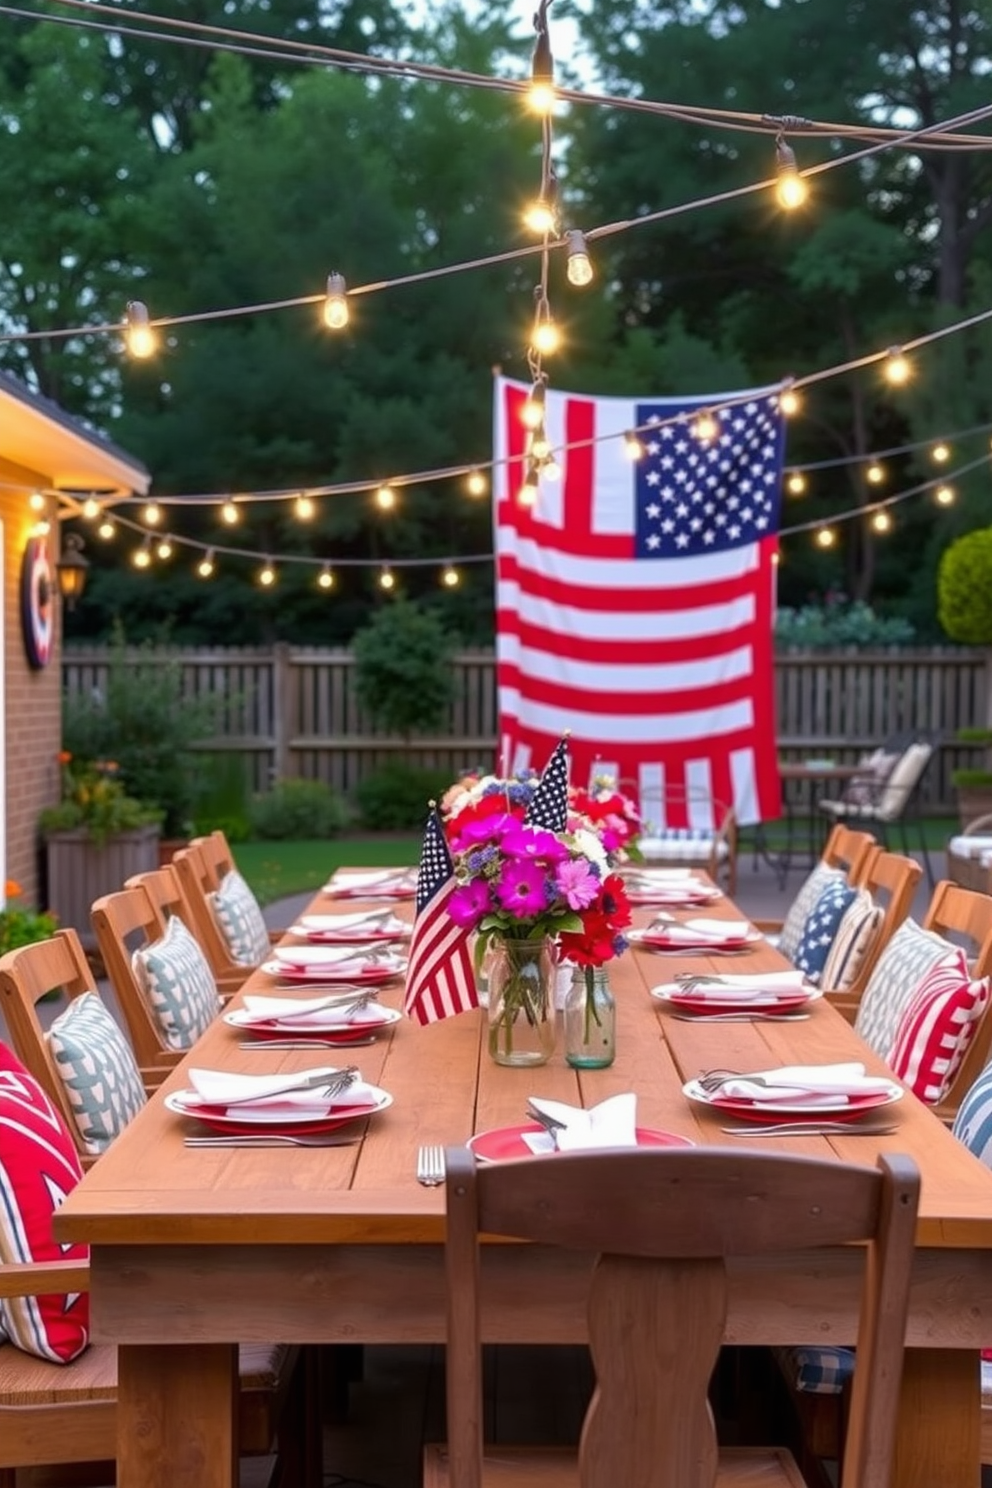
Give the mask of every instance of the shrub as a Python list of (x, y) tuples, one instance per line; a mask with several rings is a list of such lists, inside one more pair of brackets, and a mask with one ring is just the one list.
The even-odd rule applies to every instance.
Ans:
[[(58, 928), (57, 921), (54, 915), (8, 904), (0, 913), (0, 955), (16, 948), (50, 938)], [(21, 893), (20, 885), (12, 880), (6, 880), (6, 899), (17, 898)]]
[(266, 840), (304, 840), (329, 838), (338, 834), (348, 822), (347, 807), (328, 785), (320, 781), (292, 778), (278, 781), (272, 790), (252, 797), (248, 810), (248, 820), (253, 835)]
[(778, 610), (775, 621), (775, 642), (782, 647), (830, 648), (836, 646), (862, 646), (908, 644), (914, 639), (914, 630), (910, 622), (900, 617), (880, 617), (864, 601), (849, 601), (844, 595), (828, 594), (822, 602), (814, 602), (797, 609), (785, 607)]
[(352, 645), (355, 661), (355, 690), (359, 701), (379, 727), (406, 738), (438, 727), (445, 718), (453, 693), (451, 658), (454, 642), (436, 615), (400, 598), (376, 613), (370, 623), (355, 634)]
[(382, 767), (361, 781), (356, 792), (362, 825), (372, 830), (395, 831), (423, 828), (427, 818), (428, 804), (431, 799), (440, 799), (451, 782), (450, 771), (416, 768), (397, 762)]
[(117, 762), (112, 760), (76, 761), (68, 751), (59, 754), (62, 791), (60, 803), (41, 810), (38, 825), (42, 833), (83, 828), (94, 843), (102, 846), (111, 836), (160, 822), (162, 814), (159, 809), (125, 793)]
[(941, 555), (937, 577), (938, 620), (951, 640), (968, 645), (992, 645), (992, 526), (964, 534), (949, 545)]

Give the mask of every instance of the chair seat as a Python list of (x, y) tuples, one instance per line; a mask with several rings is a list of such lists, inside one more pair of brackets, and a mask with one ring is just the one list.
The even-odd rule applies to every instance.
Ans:
[(646, 863), (675, 860), (707, 864), (714, 856), (721, 861), (726, 861), (730, 855), (729, 845), (725, 840), (716, 838), (716, 834), (673, 829), (639, 839), (638, 848)]
[(992, 834), (980, 834), (972, 835), (962, 834), (952, 837), (949, 842), (947, 850), (949, 854), (970, 859), (979, 859), (984, 865), (992, 861)]
[[(483, 1462), (483, 1483), (494, 1488), (576, 1488), (579, 1479), (576, 1452), (566, 1449), (514, 1447), (488, 1447)], [(806, 1488), (806, 1483), (789, 1451), (777, 1448), (737, 1448), (721, 1451), (714, 1488)], [(447, 1450), (442, 1444), (425, 1446), (423, 1488), (458, 1488), (449, 1479)]]

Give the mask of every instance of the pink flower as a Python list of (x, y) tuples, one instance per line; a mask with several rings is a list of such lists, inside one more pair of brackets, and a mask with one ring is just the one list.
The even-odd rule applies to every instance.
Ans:
[(581, 858), (558, 864), (555, 880), (557, 889), (572, 910), (579, 910), (588, 906), (596, 899), (600, 891), (601, 885), (599, 878), (593, 873), (587, 860)]
[(502, 811), (499, 815), (490, 814), (468, 822), (458, 832), (451, 844), (452, 852), (462, 852), (487, 841), (499, 839), (510, 828), (518, 825), (514, 818)]
[(501, 844), (502, 851), (509, 857), (534, 861), (559, 862), (568, 858), (568, 849), (553, 832), (519, 823), (514, 821), (504, 835)]
[(511, 861), (504, 863), (499, 879), (495, 885), (495, 894), (501, 906), (520, 919), (538, 915), (547, 907), (545, 892), (545, 871), (540, 865), (523, 860)]
[(474, 926), (490, 908), (490, 898), (488, 885), (484, 881), (476, 880), (458, 887), (450, 895), (447, 908), (449, 915), (459, 926)]

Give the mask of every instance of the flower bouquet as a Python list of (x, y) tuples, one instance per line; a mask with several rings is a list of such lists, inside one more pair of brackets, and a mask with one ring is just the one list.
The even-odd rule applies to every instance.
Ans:
[(570, 817), (574, 815), (600, 838), (612, 864), (631, 856), (639, 857), (636, 846), (642, 823), (636, 802), (618, 789), (615, 778), (611, 775), (593, 776), (588, 789), (570, 788), (568, 795)]

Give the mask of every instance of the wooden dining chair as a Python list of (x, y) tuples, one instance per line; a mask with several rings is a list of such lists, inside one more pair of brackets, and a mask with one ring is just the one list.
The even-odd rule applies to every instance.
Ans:
[(639, 850), (646, 864), (653, 866), (690, 866), (703, 869), (732, 897), (736, 888), (738, 841), (737, 819), (733, 808), (707, 791), (668, 786), (655, 792), (642, 787), (639, 801), (643, 830), (638, 842)]
[[(992, 976), (992, 897), (980, 891), (965, 888), (951, 880), (943, 880), (936, 887), (923, 922), (923, 927), (938, 934), (954, 944), (963, 946), (968, 956), (971, 974), (975, 979)], [(992, 1005), (986, 1011), (966, 1051), (961, 1064), (945, 1096), (932, 1108), (944, 1122), (953, 1122), (964, 1097), (992, 1058)]]
[[(212, 907), (212, 896), (217, 896), (227, 875), (234, 871), (233, 859), (224, 834), (219, 832), (196, 838), (173, 855), (173, 864), (192, 914), (194, 931), (219, 982), (226, 987), (240, 986), (257, 962), (237, 959)], [(280, 929), (266, 932), (269, 944), (279, 940), (285, 932)]]
[(871, 833), (853, 829), (842, 824), (836, 824), (831, 830), (821, 854), (821, 860), (831, 867), (842, 870), (851, 886), (860, 886), (867, 874), (870, 860), (881, 848)]
[[(856, 969), (843, 990), (832, 990), (825, 975), (823, 986), (828, 999), (851, 1023), (855, 1020), (859, 1003), (877, 961), (897, 928), (908, 917), (923, 870), (914, 858), (880, 849), (876, 848), (864, 861), (863, 871), (857, 886), (870, 896), (873, 904), (882, 909), (882, 914), (861, 955)], [(837, 935), (844, 935), (843, 921)]]
[(170, 864), (132, 876), (125, 881), (124, 888), (144, 887), (164, 924), (172, 916), (180, 917), (198, 941), (210, 966), (219, 991), (224, 996), (240, 990), (251, 968), (232, 961), (226, 956), (215, 955), (216, 925), (212, 938), (205, 937), (198, 906), (191, 901), (184, 881), (181, 877), (176, 862), (176, 855), (188, 852), (188, 848), (177, 849)]
[[(807, 1249), (822, 1253), (858, 1242), (867, 1245), (851, 1411), (842, 1472), (843, 1488), (878, 1488), (887, 1483), (894, 1449), (920, 1174), (909, 1157), (884, 1154), (875, 1168), (720, 1148), (673, 1151), (622, 1150), (482, 1165), (463, 1147), (446, 1153), (447, 1444), (425, 1448), (424, 1488), (481, 1488), (483, 1481), (505, 1488), (602, 1488), (649, 1483), (655, 1488), (803, 1488), (805, 1481), (785, 1448), (719, 1448), (707, 1393), (726, 1327), (729, 1260)], [(593, 1255), (586, 1319), (597, 1383), (576, 1452), (483, 1445), (480, 1237), (514, 1238)], [(803, 1302), (816, 1309), (815, 1282)]]

